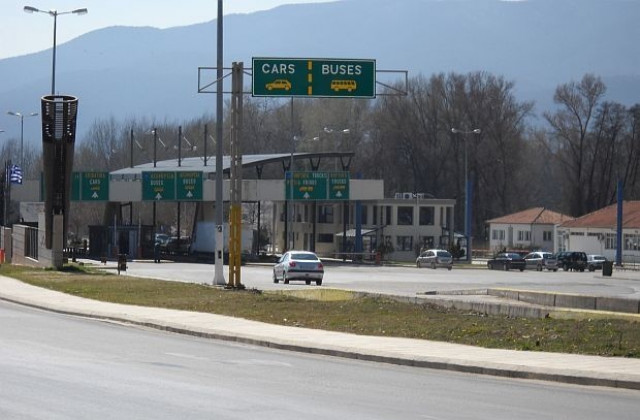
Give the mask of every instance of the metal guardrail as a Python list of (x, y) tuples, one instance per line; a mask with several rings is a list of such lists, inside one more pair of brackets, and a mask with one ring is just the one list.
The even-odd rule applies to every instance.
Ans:
[(344, 261), (359, 262), (370, 262), (380, 264), (382, 260), (381, 255), (375, 252), (339, 252), (337, 253), (333, 253), (332, 256), (335, 259)]
[(622, 265), (618, 266), (614, 265), (617, 270), (627, 270), (640, 271), (640, 256), (630, 255), (622, 255)]

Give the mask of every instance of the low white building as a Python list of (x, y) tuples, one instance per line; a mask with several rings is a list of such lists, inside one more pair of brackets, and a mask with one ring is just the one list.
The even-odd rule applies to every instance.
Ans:
[[(426, 198), (421, 194), (399, 193), (393, 198), (339, 202), (296, 203), (293, 227), (295, 248), (313, 250), (320, 255), (340, 257), (341, 254), (351, 254), (356, 250), (354, 245), (358, 224), (363, 240), (362, 253), (372, 253), (379, 249), (381, 244), (394, 251), (387, 254), (388, 259), (403, 261), (414, 261), (420, 249), (431, 248), (448, 248), (450, 239), (449, 228), (453, 223), (455, 200)], [(273, 232), (280, 232), (276, 237), (276, 252), (283, 252), (285, 243), (284, 229), (285, 213), (285, 202), (275, 202)], [(316, 214), (315, 227), (313, 220), (314, 206)]]
[[(582, 251), (588, 254), (596, 254), (603, 255), (610, 260), (615, 260), (617, 241), (617, 204), (616, 203), (562, 224), (558, 229), (559, 241), (561, 250)], [(635, 263), (640, 262), (640, 201), (624, 201), (622, 217), (622, 261), (628, 263)]]
[(573, 219), (572, 217), (552, 211), (543, 207), (537, 207), (486, 221), (489, 227), (489, 244), (492, 251), (507, 249), (543, 250), (555, 253), (558, 249), (556, 241), (558, 225)]

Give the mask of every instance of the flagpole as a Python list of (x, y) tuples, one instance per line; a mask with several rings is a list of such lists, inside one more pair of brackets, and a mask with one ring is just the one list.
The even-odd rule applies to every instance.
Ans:
[(11, 164), (10, 160), (5, 161), (5, 171), (3, 191), (3, 226), (8, 226), (7, 221), (8, 223), (8, 205), (7, 205), (10, 188), (9, 175), (9, 168)]

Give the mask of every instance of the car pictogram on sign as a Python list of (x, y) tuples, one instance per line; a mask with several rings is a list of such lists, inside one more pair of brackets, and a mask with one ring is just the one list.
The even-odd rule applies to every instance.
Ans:
[(291, 84), (288, 80), (284, 79), (277, 79), (272, 82), (268, 83), (265, 85), (266, 89), (270, 91), (275, 89), (280, 90), (284, 90), (289, 91), (291, 88)]

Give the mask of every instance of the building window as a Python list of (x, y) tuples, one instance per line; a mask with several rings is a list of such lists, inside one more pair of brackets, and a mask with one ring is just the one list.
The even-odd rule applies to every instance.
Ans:
[(318, 223), (325, 223), (330, 224), (334, 223), (334, 215), (333, 206), (331, 205), (320, 205), (318, 209)]
[(505, 230), (495, 229), (493, 230), (492, 231), (492, 240), (504, 240), (505, 238)]
[(530, 237), (531, 233), (530, 231), (518, 231), (518, 241), (530, 241)]
[(419, 239), (419, 244), (421, 249), (430, 249), (434, 248), (434, 237), (432, 236), (420, 236)]
[(321, 243), (333, 243), (334, 235), (332, 234), (326, 233), (324, 234), (318, 234), (318, 242)]
[(397, 209), (397, 225), (413, 225), (413, 207), (403, 206), (399, 206)]
[(396, 249), (399, 251), (412, 251), (413, 249), (413, 236), (397, 236), (396, 239)]
[(617, 235), (612, 233), (607, 233), (605, 236), (605, 249), (616, 249), (616, 245)]
[(419, 210), (419, 223), (421, 226), (428, 225), (434, 225), (434, 214), (435, 212), (434, 207), (420, 207)]
[(361, 224), (366, 225), (368, 224), (368, 206), (366, 205), (362, 205), (361, 208)]
[(553, 233), (552, 231), (543, 231), (543, 241), (547, 242), (552, 241), (553, 235), (552, 237)]
[(640, 237), (638, 235), (634, 234), (624, 234), (623, 237), (623, 242), (624, 242), (623, 246), (624, 250), (632, 251), (636, 251), (640, 249), (639, 242)]
[(379, 207), (376, 205), (374, 205), (372, 209), (373, 217), (372, 223), (373, 225), (377, 225), (379, 223), (378, 216), (378, 211)]

